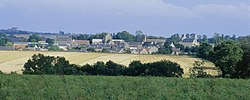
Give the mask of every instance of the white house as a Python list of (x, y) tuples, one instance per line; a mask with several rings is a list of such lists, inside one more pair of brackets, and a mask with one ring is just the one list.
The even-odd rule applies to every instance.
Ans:
[(92, 39), (92, 44), (102, 44), (103, 43), (103, 39)]

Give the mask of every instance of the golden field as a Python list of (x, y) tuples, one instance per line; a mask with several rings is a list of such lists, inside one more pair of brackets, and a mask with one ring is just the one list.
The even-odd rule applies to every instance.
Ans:
[[(18, 73), (22, 73), (22, 69), (25, 62), (32, 57), (33, 54), (37, 54), (39, 53), (52, 56), (62, 56), (66, 58), (66, 59), (70, 61), (70, 63), (82, 65), (87, 64), (93, 64), (98, 61), (102, 61), (107, 62), (105, 61), (111, 60), (117, 63), (128, 66), (129, 63), (134, 60), (139, 60), (144, 63), (153, 62), (163, 60), (170, 60), (170, 61), (178, 63), (183, 68), (185, 73), (184, 76), (186, 76), (188, 71), (193, 65), (194, 61), (201, 61), (201, 59), (188, 56), (184, 56), (164, 55), (141, 55), (125, 54), (121, 54), (101, 53), (93, 53), (73, 52), (45, 52), (27, 51), (0, 51), (0, 70), (6, 73), (10, 73), (11, 71), (15, 71)], [(206, 62), (205, 65), (207, 67), (216, 67), (210, 62)], [(213, 74), (217, 74), (217, 71), (213, 70), (209, 70), (209, 73)]]

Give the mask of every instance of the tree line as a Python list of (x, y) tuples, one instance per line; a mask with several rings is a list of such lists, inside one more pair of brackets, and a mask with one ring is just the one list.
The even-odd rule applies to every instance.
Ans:
[(249, 78), (250, 76), (250, 36), (246, 36), (244, 37), (240, 37), (237, 39), (225, 39), (221, 38), (216, 41), (220, 41), (214, 47), (211, 45), (207, 43), (203, 43), (198, 47), (198, 51), (196, 56), (210, 61), (214, 63), (216, 67), (218, 67), (222, 72), (222, 77), (233, 78)]
[(67, 60), (63, 57), (46, 56), (42, 54), (37, 54), (39, 55), (33, 55), (32, 58), (27, 61), (24, 65), (23, 75), (24, 74), (39, 75), (39, 74), (60, 75), (95, 75), (116, 76), (122, 76), (120, 75), (127, 76), (155, 76), (176, 77), (180, 77), (184, 74), (183, 70), (180, 66), (179, 64), (170, 61), (164, 60), (156, 62), (148, 63), (142, 63), (139, 61), (134, 61), (130, 63), (127, 67), (123, 65), (118, 64), (112, 61), (109, 61), (105, 63), (100, 61), (99, 61), (92, 65), (87, 64), (82, 66), (74, 64), (70, 64), (68, 60)]

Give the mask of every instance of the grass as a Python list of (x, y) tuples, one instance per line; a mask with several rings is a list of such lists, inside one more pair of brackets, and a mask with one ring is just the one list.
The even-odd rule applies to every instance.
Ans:
[[(64, 57), (72, 63), (77, 64), (83, 65), (88, 63), (92, 64), (98, 61), (102, 61), (107, 62), (105, 61), (111, 60), (117, 63), (122, 64), (128, 66), (131, 61), (135, 60), (139, 60), (144, 63), (153, 62), (163, 60), (169, 60), (173, 62), (177, 62), (183, 68), (185, 73), (184, 76), (188, 76), (187, 73), (189, 69), (193, 66), (194, 61), (201, 61), (201, 59), (188, 56), (183, 56), (163, 55), (142, 55), (122, 54), (102, 53), (92, 53), (72, 52), (44, 52), (24, 51), (0, 51), (0, 70), (4, 72), (9, 73), (12, 71), (15, 71), (19, 73), (23, 73), (21, 71), (25, 62), (34, 54), (42, 53), (43, 54), (53, 56), (62, 56)], [(214, 67), (214, 66), (211, 62), (207, 62), (204, 64), (208, 67)], [(217, 71), (212, 70), (208, 71), (212, 74), (217, 74)]]
[(238, 79), (240, 80), (226, 79), (191, 79), (177, 78), (155, 77), (129, 77), (121, 76), (117, 77), (101, 76), (57, 76), (43, 75), (39, 76), (23, 75), (0, 75), (0, 100), (11, 99), (19, 99), (23, 100), (30, 99), (61, 99), (65, 100), (72, 99), (88, 100), (89, 99), (93, 100), (97, 99), (101, 100), (110, 99), (131, 100), (136, 99), (144, 100), (167, 99), (182, 99), (186, 100), (191, 99), (197, 100), (204, 99), (216, 100), (225, 99), (225, 100), (230, 99), (234, 100), (237, 99), (242, 100), (246, 100), (250, 98), (249, 92), (250, 90), (250, 80), (246, 80)]

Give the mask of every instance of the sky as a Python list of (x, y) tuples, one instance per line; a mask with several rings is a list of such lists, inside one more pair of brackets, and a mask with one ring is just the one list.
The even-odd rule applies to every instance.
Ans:
[(23, 30), (43, 32), (59, 32), (60, 30), (72, 33), (91, 33), (106, 32), (115, 33), (121, 31), (128, 31), (134, 34), (137, 30), (141, 30), (148, 35), (169, 36), (175, 33), (189, 33), (206, 34), (210, 36), (216, 33), (233, 35), (231, 34), (242, 35), (250, 35), (250, 0), (0, 0), (0, 29), (5, 29), (13, 27), (17, 27)]

